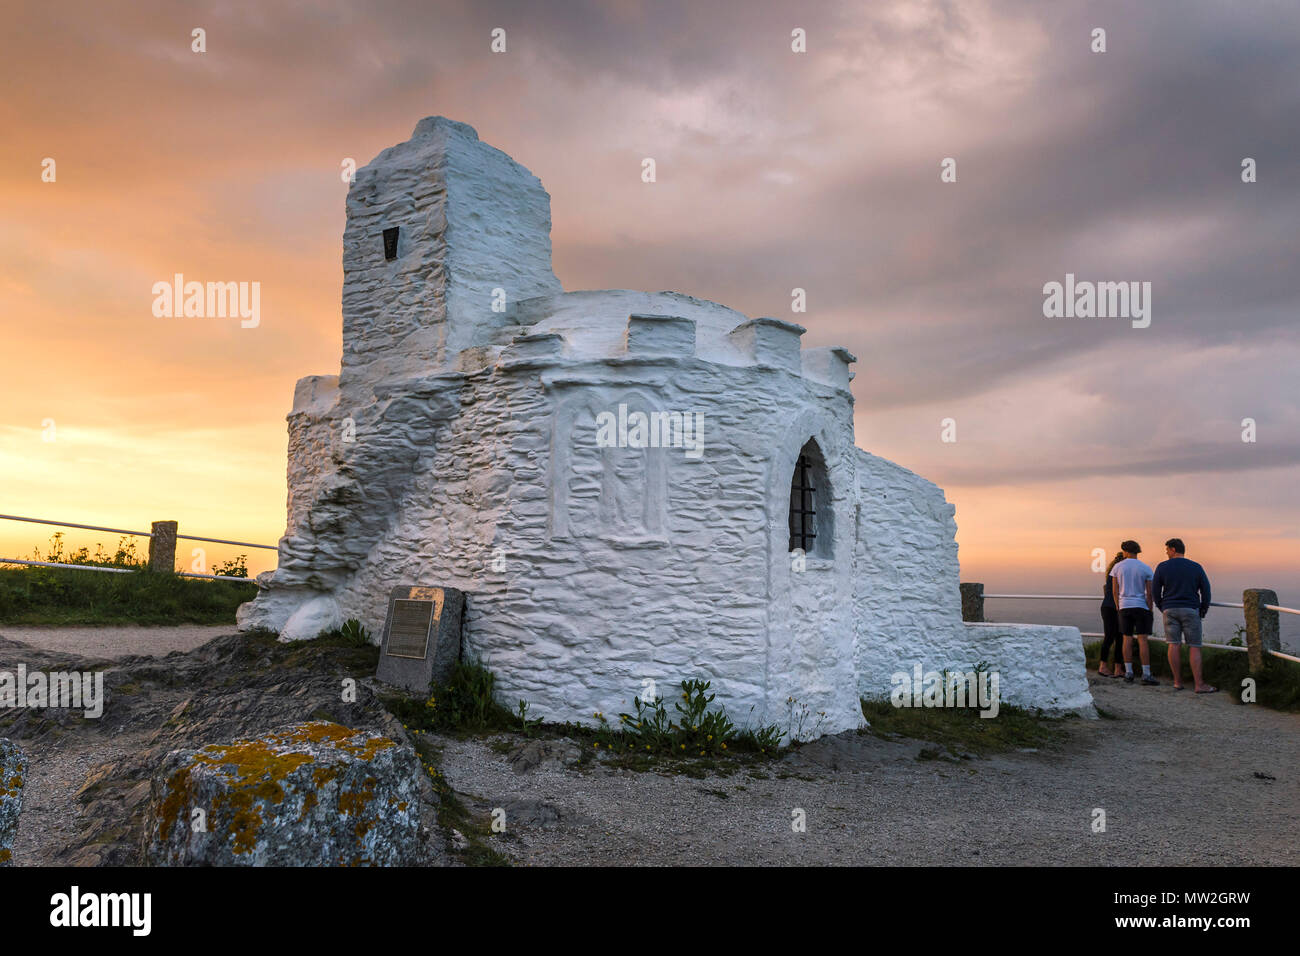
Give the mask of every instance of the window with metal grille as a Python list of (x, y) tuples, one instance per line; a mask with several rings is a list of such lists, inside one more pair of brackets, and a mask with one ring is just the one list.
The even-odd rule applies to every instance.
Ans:
[(790, 550), (800, 549), (806, 554), (812, 552), (816, 534), (816, 523), (814, 465), (807, 454), (801, 453), (797, 460), (791, 487), (789, 516)]

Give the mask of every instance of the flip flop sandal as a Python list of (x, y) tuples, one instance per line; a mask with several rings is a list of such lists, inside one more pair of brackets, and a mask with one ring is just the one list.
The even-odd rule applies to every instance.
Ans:
[(1207, 687), (1206, 689), (1198, 690), (1194, 691), (1194, 693), (1199, 694), (1209, 694), (1218, 692), (1218, 687)]
[(1184, 690), (1184, 685), (1173, 685), (1173, 690), (1177, 691), (1181, 691)]

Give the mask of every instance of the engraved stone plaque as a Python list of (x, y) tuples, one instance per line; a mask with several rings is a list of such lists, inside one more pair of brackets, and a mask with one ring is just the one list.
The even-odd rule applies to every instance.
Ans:
[(386, 653), (391, 656), (423, 660), (427, 657), (430, 632), (440, 601), (397, 599), (392, 602), (392, 608), (389, 626), (389, 640)]
[(400, 586), (391, 589), (382, 639), (380, 658), (376, 675), (381, 681), (402, 687), (418, 695), (427, 693), (432, 682), (447, 680), (460, 656), (461, 626), (464, 603), (464, 594), (456, 589), (422, 586)]

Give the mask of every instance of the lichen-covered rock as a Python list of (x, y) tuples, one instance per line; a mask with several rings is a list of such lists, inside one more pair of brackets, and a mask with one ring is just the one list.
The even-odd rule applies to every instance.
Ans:
[(261, 737), (170, 754), (153, 781), (143, 845), (145, 860), (155, 865), (278, 866), (348, 865), (411, 865), (417, 862), (419, 843), (419, 760), (413, 750), (372, 732), (352, 730), (327, 721), (315, 721)]
[(26, 766), (22, 751), (8, 739), (0, 739), (0, 867), (11, 865), (13, 844), (16, 834), (22, 805), (24, 781)]

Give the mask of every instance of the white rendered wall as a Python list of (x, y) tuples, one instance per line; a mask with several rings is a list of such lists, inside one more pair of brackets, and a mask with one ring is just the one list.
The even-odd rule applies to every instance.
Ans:
[[(471, 376), (446, 374), (431, 382), (463, 404), (431, 438), (436, 451), (412, 478), (390, 524), (338, 595), (344, 615), (359, 617), (375, 631), (382, 624), (387, 588), (398, 582), (438, 583), (467, 591), (466, 649), (489, 663), (507, 704), (523, 699), (549, 720), (590, 720), (597, 710), (616, 720), (651, 678), (666, 697), (686, 678), (707, 678), (734, 720), (785, 725), (790, 695), (821, 717), (821, 732), (836, 732), (862, 724), (852, 669), (851, 589), (852, 507), (851, 403), (847, 394), (772, 369), (724, 368), (695, 360), (562, 360), (513, 368), (507, 362)], [(833, 471), (841, 560), (815, 563), (803, 574), (790, 577), (787, 532), (789, 486), (795, 455), (813, 434), (826, 444)], [(675, 410), (704, 416), (704, 453), (694, 461), (678, 449), (598, 449), (594, 437), (596, 415), (623, 403), (635, 410)], [(557, 481), (567, 522), (555, 527)], [(498, 548), (506, 570), (492, 568)], [(774, 436), (785, 436), (774, 458)], [(604, 475), (623, 476), (610, 486)]]
[(856, 664), (859, 693), (867, 699), (888, 699), (894, 673), (911, 674), (918, 663), (924, 672), (949, 670), (968, 672), (983, 661), (999, 673), (999, 695), (1005, 703), (1057, 713), (1075, 711), (1092, 715), (1092, 699), (1088, 690), (1081, 635), (1077, 628), (1018, 624), (966, 624), (961, 619), (955, 512), (938, 487), (910, 471), (858, 449), (859, 505), (855, 576)]
[[(344, 247), (344, 354), (341, 376), (310, 376), (299, 381), (290, 418), (288, 519), (277, 571), (259, 576), (260, 596), (240, 610), (240, 624), (304, 636), (317, 622), (355, 616), (378, 635), (390, 589), (397, 584), (443, 585), (466, 591), (465, 648), (493, 668), (503, 704), (522, 699), (546, 719), (590, 721), (595, 711), (616, 720), (651, 678), (670, 703), (682, 678), (709, 678), (720, 702), (740, 724), (803, 724), (803, 737), (861, 726), (859, 696), (886, 697), (894, 671), (991, 663), (1004, 669), (1002, 695), (1026, 705), (1069, 710), (1088, 697), (1077, 630), (962, 625), (953, 511), (936, 485), (854, 447), (847, 353), (837, 349), (799, 350), (799, 327), (679, 294), (620, 291), (562, 293), (550, 267), (549, 198), (534, 176), (461, 124), (432, 117), (420, 123), (412, 140), (384, 152), (360, 172), (349, 195)], [(693, 459), (680, 448), (598, 448), (594, 418), (622, 404), (639, 411), (675, 411), (704, 417), (703, 454)], [(796, 456), (811, 437), (825, 459), (829, 487), (820, 489), (819, 517), (831, 520), (827, 551), (796, 571), (788, 552), (789, 489)], [(383, 257), (382, 230), (401, 227), (397, 260)], [(491, 311), (494, 289), (505, 290), (507, 309)]]

